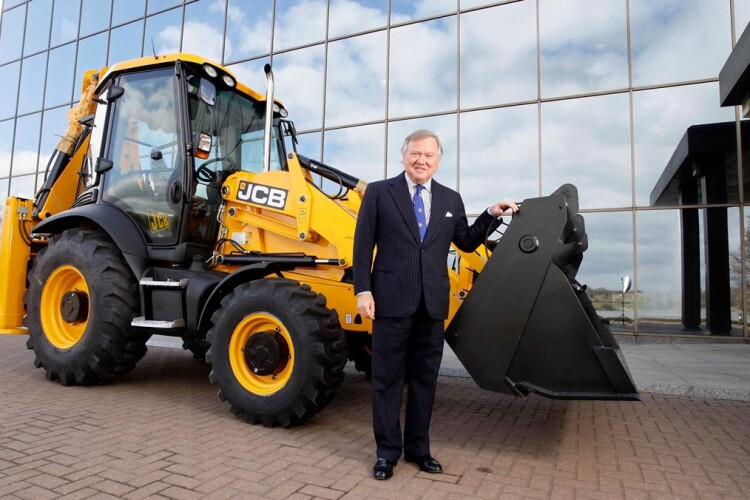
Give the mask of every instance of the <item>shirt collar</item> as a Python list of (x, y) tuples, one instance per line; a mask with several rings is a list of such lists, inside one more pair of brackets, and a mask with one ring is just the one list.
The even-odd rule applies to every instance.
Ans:
[[(408, 186), (410, 190), (412, 190), (416, 189), (416, 183), (412, 181), (408, 174), (405, 173), (405, 178)], [(422, 185), (427, 192), (431, 194), (431, 178), (430, 178), (423, 184)]]

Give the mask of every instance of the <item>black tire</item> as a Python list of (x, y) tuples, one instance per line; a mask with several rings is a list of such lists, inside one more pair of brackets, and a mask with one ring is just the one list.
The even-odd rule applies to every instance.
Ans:
[[(312, 291), (308, 285), (285, 279), (268, 278), (243, 284), (226, 296), (212, 316), (213, 326), (206, 335), (210, 346), (206, 359), (212, 366), (210, 380), (219, 386), (218, 399), (230, 402), (232, 414), (243, 415), (249, 423), (262, 423), (267, 427), (281, 425), (285, 427), (305, 421), (331, 401), (343, 380), (346, 355), (344, 332), (339, 326), (336, 312), (327, 308), (325, 297)], [(273, 367), (274, 373), (254, 373), (245, 350), (252, 341), (269, 334), (288, 348), (288, 355), (280, 355)]]
[[(96, 230), (70, 229), (50, 239), (47, 246), (38, 253), (29, 275), (29, 286), (24, 298), (27, 312), (24, 322), (29, 331), (27, 347), (35, 352), (35, 367), (44, 368), (47, 380), (59, 380), (62, 385), (92, 385), (105, 384), (130, 372), (146, 352), (147, 335), (131, 327), (131, 321), (138, 311), (138, 295), (136, 282), (121, 253), (105, 233)], [(69, 301), (67, 311), (59, 299), (60, 294), (76, 294), (78, 316), (71, 321)]]

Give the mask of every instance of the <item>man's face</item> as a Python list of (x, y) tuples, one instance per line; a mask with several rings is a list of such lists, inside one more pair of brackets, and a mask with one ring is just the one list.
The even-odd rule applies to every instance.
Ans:
[(439, 167), (440, 159), (439, 148), (436, 140), (431, 137), (421, 139), (411, 140), (408, 144), (402, 160), (407, 174), (411, 180), (418, 184), (422, 184), (428, 181), (435, 173)]

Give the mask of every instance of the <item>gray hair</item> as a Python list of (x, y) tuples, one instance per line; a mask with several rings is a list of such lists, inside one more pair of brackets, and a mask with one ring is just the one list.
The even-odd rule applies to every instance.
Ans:
[(443, 154), (443, 149), (442, 144), (437, 134), (429, 130), (424, 129), (420, 129), (413, 132), (406, 137), (403, 144), (401, 148), (401, 153), (403, 157), (406, 152), (409, 142), (428, 138), (433, 138), (437, 143), (439, 151), (439, 155), (442, 156)]

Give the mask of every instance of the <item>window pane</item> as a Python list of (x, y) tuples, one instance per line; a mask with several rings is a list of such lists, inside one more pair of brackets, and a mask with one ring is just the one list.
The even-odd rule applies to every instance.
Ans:
[(429, 2), (423, 1), (415, 2), (412, 0), (391, 0), (391, 23), (395, 24), (411, 20), (442, 14), (451, 13), (455, 13), (457, 5), (455, 0), (433, 0)]
[(34, 113), (17, 119), (12, 168), (12, 176), (31, 173), (35, 173), (37, 169), (37, 160), (39, 145), (39, 138), (41, 119), (41, 113)]
[[(733, 313), (736, 309), (742, 314), (738, 328), (742, 328), (743, 324), (747, 325), (750, 324), (748, 317), (750, 313), (750, 213), (747, 204), (744, 209), (744, 233), (743, 237), (745, 246), (745, 257), (742, 259), (739, 247), (732, 247), (730, 244), (730, 269), (731, 283), (732, 303)], [(744, 294), (745, 300), (743, 312), (741, 292), (743, 287), (742, 273), (743, 267), (745, 272), (744, 287)]]
[(734, 121), (734, 108), (721, 108), (718, 104), (719, 89), (716, 83), (703, 84), (635, 92), (633, 96), (636, 202), (640, 206), (651, 205), (651, 194), (686, 130), (690, 125)]
[(541, 86), (542, 97), (556, 96), (623, 88), (628, 87), (628, 73), (626, 7), (622, 0), (600, 0), (594, 3), (587, 0), (542, 0), (540, 4)]
[(49, 75), (54, 75), (53, 79), (48, 77), (45, 98), (45, 107), (52, 107), (71, 102), (75, 64), (75, 55), (76, 49), (75, 42), (50, 51), (47, 70)]
[(141, 44), (143, 33), (144, 21), (138, 21), (112, 30), (111, 29), (110, 36), (108, 62), (109, 65), (119, 62), (140, 57), (141, 55)]
[(739, 0), (734, 0), (735, 29), (737, 39), (739, 39), (742, 34), (747, 28), (748, 24), (750, 24), (750, 2)]
[(385, 115), (386, 32), (379, 32), (330, 43), (328, 47), (328, 61), (326, 107), (326, 125), (331, 126), (373, 120), (383, 120)]
[(329, 37), (335, 37), (386, 26), (387, 20), (388, 0), (331, 0), (330, 4), (329, 19)]
[(38, 27), (38, 29), (27, 29), (25, 33), (24, 52), (25, 55), (32, 54), (48, 48), (49, 37), (50, 33), (50, 26), (52, 10), (52, 0), (35, 0), (28, 3), (27, 21), (28, 25)]
[(589, 213), (583, 214), (588, 243), (588, 248), (584, 254), (576, 279), (580, 283), (588, 286), (587, 293), (600, 317), (610, 319), (613, 331), (633, 332), (634, 306), (634, 289), (622, 294), (623, 277), (628, 276), (633, 280), (633, 242), (632, 211), (610, 213)]
[(16, 62), (4, 66), (0, 66), (0, 95), (4, 96), (4, 101), (9, 105), (0, 106), (0, 119), (7, 118), (15, 115), (15, 107), (13, 104), (17, 100), (19, 85), (20, 62)]
[(116, 26), (125, 22), (144, 16), (145, 6), (145, 0), (114, 0), (112, 12), (112, 26)]
[(465, 195), (464, 202), (468, 213), (479, 213), (490, 205), (502, 200), (520, 200), (539, 196), (538, 121), (536, 105), (521, 106), (466, 113), (461, 113), (460, 184), (460, 192)]
[(24, 114), (33, 111), (41, 110), (44, 96), (44, 78), (47, 60), (47, 53), (46, 52), (22, 60), (21, 81), (18, 102), (18, 114)]
[[(314, 159), (321, 158), (321, 133), (319, 132), (302, 134), (298, 135), (298, 141), (299, 143), (297, 147), (298, 151), (303, 155)], [(293, 149), (288, 136), (285, 140), (287, 151), (292, 151)]]
[[(731, 40), (729, 27), (729, 9), (726, 0), (694, 0), (674, 1), (632, 0), (630, 4), (633, 81), (634, 86), (639, 86), (706, 78), (716, 78), (731, 50)], [(701, 36), (686, 36), (691, 33)]]
[(276, 51), (320, 41), (325, 38), (326, 26), (326, 2), (321, 0), (276, 0), (276, 20), (274, 32), (274, 47)]
[(0, 29), (0, 63), (3, 63), (20, 58), (23, 38), (23, 34), (26, 10), (24, 5), (19, 7), (2, 13), (2, 21)]
[[(226, 68), (235, 75), (238, 80), (260, 94), (265, 95), (267, 82), (264, 71), (264, 65), (270, 61), (265, 58), (232, 65)], [(276, 93), (291, 114), (293, 110), (289, 108), (286, 96), (282, 96), (276, 92)], [(274, 65), (274, 74), (277, 68)]]
[(155, 49), (157, 55), (179, 52), (181, 36), (182, 9), (175, 9), (150, 17), (146, 18), (143, 53), (144, 56), (148, 55), (152, 55)]
[(456, 165), (457, 152), (456, 129), (456, 114), (443, 116), (408, 120), (389, 123), (388, 128), (387, 177), (393, 177), (404, 171), (402, 160), (401, 148), (406, 137), (415, 130), (422, 129), (430, 130), (437, 134), (442, 144), (444, 153), (440, 161), (439, 168), (433, 178), (440, 183), (452, 189), (456, 189), (457, 170)]
[(228, 9), (225, 48), (225, 55), (226, 61), (236, 61), (257, 55), (270, 53), (271, 47), (271, 40), (273, 5), (273, 0), (257, 0), (251, 3), (244, 0), (229, 0)]
[(68, 125), (67, 113), (69, 109), (68, 105), (54, 109), (45, 111), (42, 120), (42, 130), (40, 146), (40, 157), (38, 166), (38, 170), (43, 172), (47, 169), (47, 164), (57, 144), (59, 139), (64, 133)]
[(74, 39), (76, 38), (78, 31), (80, 4), (80, 0), (55, 0), (53, 12), (52, 29), (50, 44), (53, 47)]
[[(4, 207), (5, 201), (7, 197), (8, 193), (9, 183), (9, 179), (0, 179), (0, 207)], [(2, 214), (3, 210), (0, 210), (0, 225), (2, 222)]]
[[(384, 179), (384, 145), (385, 137), (383, 124), (370, 125), (330, 131), (326, 131), (324, 139), (324, 162), (336, 168), (367, 182)], [(328, 193), (335, 194), (339, 188), (338, 184), (326, 182), (324, 185)]]
[(184, 33), (182, 43), (182, 52), (199, 54), (218, 63), (222, 63), (222, 47), (224, 35), (224, 1), (216, 1), (208, 2), (204, 1), (191, 4), (185, 6)]
[(112, 0), (83, 0), (82, 5), (82, 9), (80, 31), (80, 36), (85, 36), (105, 29), (109, 27), (111, 7)]
[[(290, 118), (294, 120), (296, 127), (300, 131), (322, 127), (323, 74), (324, 46), (320, 45), (278, 55), (273, 60), (276, 86), (275, 97), (282, 101), (289, 112)], [(260, 93), (265, 94), (265, 84), (263, 89)]]
[(520, 2), (463, 14), (461, 18), (461, 106), (463, 108), (537, 99), (537, 69), (535, 7), (534, 2)]
[(27, 0), (5, 0), (1, 5), (1, 6), (3, 10), (12, 8), (13, 7), (25, 2)]
[(80, 97), (81, 87), (85, 71), (93, 69), (98, 70), (106, 65), (106, 61), (107, 33), (102, 33), (79, 41), (78, 50), (76, 74), (74, 81), (74, 92), (76, 101)]
[(10, 176), (10, 171), (14, 127), (14, 119), (4, 121), (0, 122), (0, 178)]
[(36, 175), (32, 174), (33, 175), (28, 175), (16, 177), (15, 176), (10, 179), (10, 196), (15, 196), (29, 199), (33, 199), (35, 192)]
[(456, 23), (455, 18), (448, 18), (393, 29), (391, 33), (389, 117), (403, 116), (456, 109)]
[(630, 153), (629, 101), (627, 93), (552, 102), (542, 104), (542, 192), (547, 195), (563, 184), (570, 183), (576, 185), (579, 191), (579, 203), (581, 208), (603, 208), (632, 206), (632, 182)]
[(150, 14), (164, 10), (182, 4), (182, 0), (148, 0), (148, 14)]

